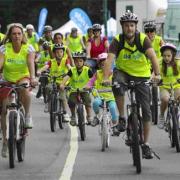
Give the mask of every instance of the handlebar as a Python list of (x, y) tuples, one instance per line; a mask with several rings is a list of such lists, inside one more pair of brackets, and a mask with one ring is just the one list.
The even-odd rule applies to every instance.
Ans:
[(0, 88), (4, 88), (3, 87), (15, 89), (26, 88), (32, 87), (29, 83), (15, 84), (10, 84), (9, 82), (5, 81), (1, 82), (0, 83)]

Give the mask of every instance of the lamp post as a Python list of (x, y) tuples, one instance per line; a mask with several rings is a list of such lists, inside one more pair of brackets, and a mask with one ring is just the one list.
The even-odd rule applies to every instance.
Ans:
[(107, 0), (103, 0), (103, 18), (104, 26), (105, 34), (107, 37), (107, 11), (108, 13), (107, 8)]

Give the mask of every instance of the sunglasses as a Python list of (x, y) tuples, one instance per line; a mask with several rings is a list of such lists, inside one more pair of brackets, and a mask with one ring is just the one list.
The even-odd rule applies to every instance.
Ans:
[(145, 33), (152, 33), (156, 31), (153, 29), (147, 29), (146, 28)]

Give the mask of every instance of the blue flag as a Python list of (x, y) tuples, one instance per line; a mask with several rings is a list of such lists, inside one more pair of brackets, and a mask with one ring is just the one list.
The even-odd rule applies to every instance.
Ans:
[(49, 11), (45, 8), (41, 9), (39, 17), (38, 32), (39, 37), (41, 37), (43, 32), (44, 27), (46, 20), (48, 12)]
[(75, 8), (71, 10), (69, 16), (72, 21), (80, 28), (84, 35), (87, 31), (88, 27), (91, 27), (92, 25), (91, 21), (87, 14), (86, 13), (86, 12), (79, 8)]

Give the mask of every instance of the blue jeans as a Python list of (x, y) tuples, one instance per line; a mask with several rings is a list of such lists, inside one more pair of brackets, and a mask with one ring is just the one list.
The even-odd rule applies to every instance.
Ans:
[[(112, 117), (112, 121), (117, 121), (118, 120), (118, 116), (116, 106), (116, 104), (114, 100), (112, 100), (108, 102), (108, 107), (110, 111)], [(99, 112), (100, 107), (98, 106), (102, 105), (102, 99), (100, 98), (95, 98), (93, 102), (93, 109), (96, 114), (100, 113)]]

